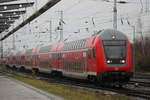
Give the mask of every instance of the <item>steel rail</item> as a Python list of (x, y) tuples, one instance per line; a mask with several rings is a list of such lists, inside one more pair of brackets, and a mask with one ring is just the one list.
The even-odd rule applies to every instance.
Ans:
[[(49, 74), (45, 74), (41, 73), (35, 78), (51, 83), (55, 83), (56, 84), (68, 86), (72, 87), (81, 88), (87, 90), (99, 92), (103, 91), (107, 91), (114, 92), (120, 94), (122, 94), (130, 96), (142, 98), (148, 100), (146, 99), (150, 99), (150, 91), (148, 90), (144, 90), (144, 87), (143, 89), (135, 88), (125, 87), (121, 88), (115, 87), (101, 87), (101, 86), (97, 84), (91, 83), (90, 82), (76, 79), (72, 79), (64, 77), (62, 78), (54, 78), (49, 76)], [(10, 73), (12, 74), (21, 76), (29, 78), (33, 78), (30, 73), (30, 71), (22, 72), (14, 71), (16, 72)], [(146, 85), (145, 88), (147, 87)]]

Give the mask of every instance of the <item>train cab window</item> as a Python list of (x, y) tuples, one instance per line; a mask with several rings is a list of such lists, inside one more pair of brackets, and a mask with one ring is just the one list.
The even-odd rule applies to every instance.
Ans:
[(115, 40), (117, 41), (103, 41), (105, 53), (106, 57), (110, 59), (125, 59), (126, 53), (126, 41), (122, 40), (123, 41), (119, 40)]

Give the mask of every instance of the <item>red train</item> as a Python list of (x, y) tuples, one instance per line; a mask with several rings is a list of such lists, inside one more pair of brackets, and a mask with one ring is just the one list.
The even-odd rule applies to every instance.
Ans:
[(54, 45), (50, 45), (39, 49), (31, 49), (14, 54), (8, 55), (10, 56), (5, 57), (5, 63), (6, 65), (14, 68), (29, 69), (33, 69), (37, 71), (50, 73), (53, 75), (60, 75), (74, 78), (83, 79), (87, 79), (91, 81), (95, 81), (96, 80), (100, 82), (101, 83), (110, 83), (122, 85), (129, 81), (130, 77), (132, 76), (133, 66), (132, 55), (132, 51), (130, 43), (126, 36), (122, 33), (118, 31), (109, 29), (107, 29), (100, 32), (95, 36), (85, 39), (70, 42), (58, 43)]

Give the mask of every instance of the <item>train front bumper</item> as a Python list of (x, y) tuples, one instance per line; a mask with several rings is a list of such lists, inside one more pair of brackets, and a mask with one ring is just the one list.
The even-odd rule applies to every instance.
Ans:
[(123, 83), (127, 83), (133, 75), (133, 73), (132, 72), (118, 71), (111, 71), (109, 72), (105, 72), (99, 75), (98, 76), (98, 80), (102, 82), (110, 82), (115, 83), (113, 82)]

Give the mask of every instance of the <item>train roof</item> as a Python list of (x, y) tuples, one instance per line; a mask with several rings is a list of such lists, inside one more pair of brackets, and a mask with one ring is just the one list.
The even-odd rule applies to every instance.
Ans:
[(100, 30), (99, 35), (102, 40), (113, 40), (111, 39), (120, 40), (127, 40), (127, 36), (123, 33), (117, 30), (110, 29), (106, 29), (106, 30), (101, 31)]
[(39, 53), (47, 53), (51, 51), (52, 45), (48, 45), (48, 46), (41, 47), (39, 50)]
[(67, 50), (80, 49), (86, 48), (86, 45), (87, 39), (83, 39), (74, 41), (69, 42), (65, 42), (64, 45), (64, 46), (63, 50)]

